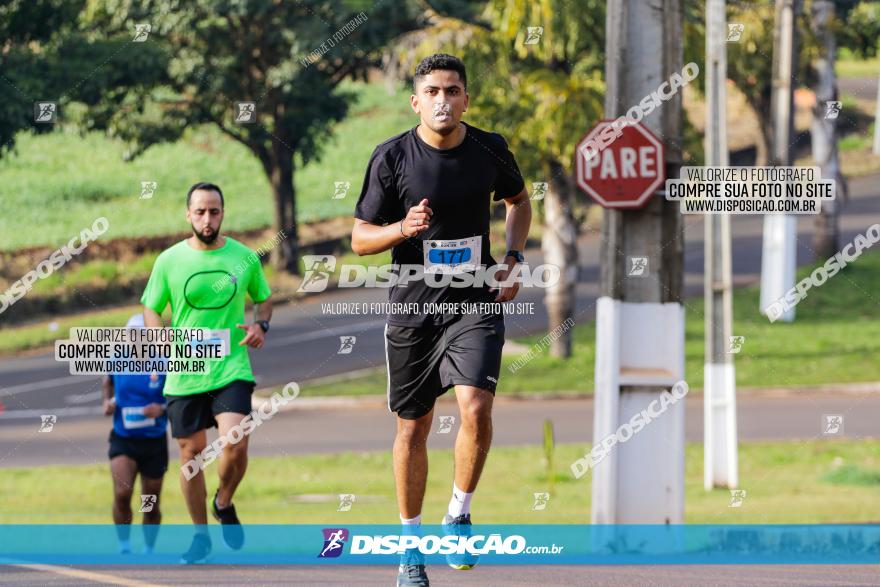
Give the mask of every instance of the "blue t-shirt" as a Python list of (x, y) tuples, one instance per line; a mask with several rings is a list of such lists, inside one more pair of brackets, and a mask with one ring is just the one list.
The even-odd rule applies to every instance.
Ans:
[(152, 438), (166, 436), (167, 417), (165, 413), (156, 418), (146, 418), (143, 413), (143, 408), (150, 403), (166, 404), (163, 391), (166, 375), (153, 373), (149, 375), (137, 374), (113, 374), (109, 375), (114, 386), (116, 401), (116, 405), (114, 413), (114, 430), (117, 435), (129, 438)]

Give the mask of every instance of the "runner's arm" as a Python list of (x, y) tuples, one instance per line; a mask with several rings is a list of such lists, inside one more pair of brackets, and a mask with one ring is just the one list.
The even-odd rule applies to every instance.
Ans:
[(405, 238), (400, 229), (400, 221), (383, 226), (376, 225), (356, 218), (351, 237), (352, 249), (357, 255), (364, 255), (375, 254), (389, 249), (403, 242)]
[(523, 253), (531, 222), (532, 214), (530, 201), (525, 187), (520, 193), (513, 197), (504, 199), (506, 210), (506, 238), (507, 250), (515, 250)]
[(115, 388), (111, 377), (108, 375), (102, 379), (103, 405), (104, 414), (108, 416), (113, 413), (115, 406)]
[(254, 304), (254, 322), (263, 321), (270, 321), (273, 313), (273, 307), (271, 297), (271, 296), (261, 302)]
[(144, 305), (143, 315), (144, 313), (144, 321), (145, 327), (150, 328), (161, 328), (164, 326), (163, 321), (161, 315), (156, 312), (152, 309)]
[(352, 233), (352, 250), (359, 255), (376, 254), (389, 249), (401, 243), (407, 238), (415, 236), (428, 229), (433, 212), (429, 206), (429, 202), (426, 198), (421, 200), (419, 204), (410, 208), (405, 218), (399, 221), (383, 226), (376, 225), (356, 217)]
[[(531, 206), (526, 189), (525, 188), (515, 196), (504, 199), (506, 210), (506, 238), (507, 250), (515, 250), (522, 253), (525, 245), (531, 221)], [(517, 295), (519, 288), (519, 283), (514, 283), (510, 285), (491, 289), (498, 292), (495, 299), (496, 302), (504, 302), (513, 300)], [(507, 256), (502, 262), (507, 268), (498, 272), (495, 276), (499, 283), (505, 282), (518, 262), (514, 256)]]

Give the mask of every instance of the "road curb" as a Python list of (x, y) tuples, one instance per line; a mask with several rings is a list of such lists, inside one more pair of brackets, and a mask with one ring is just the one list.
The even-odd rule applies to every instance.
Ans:
[[(737, 389), (738, 394), (743, 394), (752, 397), (790, 397), (813, 394), (828, 395), (849, 395), (880, 394), (880, 381), (805, 386), (781, 387), (742, 387)], [(295, 400), (279, 407), (279, 411), (287, 411), (303, 409), (345, 409), (371, 407), (387, 407), (387, 397), (381, 394), (360, 396), (310, 397), (299, 397)], [(496, 397), (495, 403), (507, 404), (528, 401), (593, 400), (593, 394), (579, 393), (553, 392), (549, 393), (516, 393), (504, 394)], [(252, 402), (255, 409), (268, 400), (268, 393), (275, 387), (256, 390)], [(441, 404), (455, 404), (454, 394), (447, 393), (436, 400)], [(703, 391), (700, 387), (689, 391), (689, 395), (702, 396)], [(307, 385), (319, 380), (306, 381)]]

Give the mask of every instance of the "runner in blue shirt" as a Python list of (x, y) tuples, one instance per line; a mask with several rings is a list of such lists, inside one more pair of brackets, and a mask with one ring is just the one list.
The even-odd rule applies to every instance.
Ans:
[[(137, 473), (141, 475), (141, 489), (138, 508), (143, 514), (145, 553), (152, 553), (161, 520), (159, 500), (163, 478), (169, 461), (166, 435), (167, 421), (163, 391), (165, 374), (154, 373), (148, 375), (109, 374), (103, 379), (104, 415), (113, 415), (113, 426), (109, 439), (109, 457), (114, 486), (113, 519), (116, 525), (121, 554), (130, 553), (130, 525), (133, 519), (131, 500)], [(130, 328), (144, 327), (143, 314), (131, 316), (126, 326)]]

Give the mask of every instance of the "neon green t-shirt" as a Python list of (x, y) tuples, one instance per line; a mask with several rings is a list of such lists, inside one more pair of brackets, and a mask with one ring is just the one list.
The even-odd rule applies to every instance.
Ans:
[(164, 251), (158, 256), (141, 300), (143, 305), (161, 314), (170, 302), (172, 311), (172, 328), (208, 328), (217, 330), (228, 329), (230, 337), (230, 354), (222, 359), (210, 361), (210, 371), (206, 373), (168, 373), (164, 390), (165, 395), (191, 395), (217, 389), (237, 379), (254, 381), (247, 346), (239, 346), (247, 332), (236, 325), (245, 324), (244, 315), (246, 293), (256, 304), (264, 301), (272, 294), (257, 255), (245, 245), (226, 236), (224, 246), (211, 250), (195, 250), (184, 240)]

